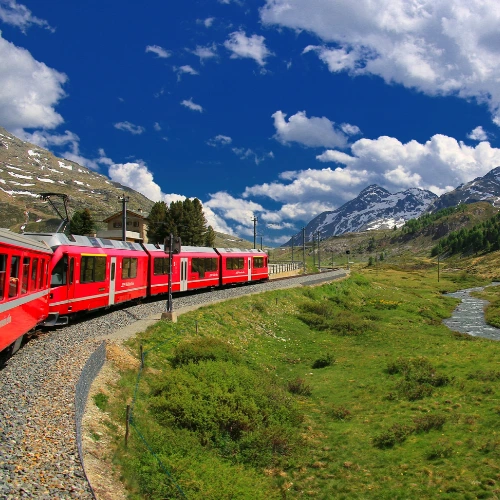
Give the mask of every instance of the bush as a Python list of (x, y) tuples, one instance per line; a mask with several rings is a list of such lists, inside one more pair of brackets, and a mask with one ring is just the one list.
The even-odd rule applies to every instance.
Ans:
[(189, 342), (185, 342), (180, 344), (175, 348), (173, 356), (170, 360), (171, 365), (175, 368), (191, 363), (197, 363), (208, 360), (217, 361), (225, 361), (237, 363), (241, 362), (241, 357), (237, 350), (227, 343), (215, 338), (197, 338)]
[(394, 446), (398, 443), (404, 442), (409, 435), (413, 432), (413, 428), (409, 426), (396, 423), (388, 429), (380, 434), (374, 437), (372, 441), (373, 445), (378, 448), (390, 448)]
[(293, 394), (300, 395), (309, 396), (311, 393), (311, 389), (304, 379), (298, 377), (288, 382), (288, 391)]
[(109, 396), (108, 396), (101, 392), (99, 392), (93, 396), (93, 399), (96, 406), (102, 411), (106, 411), (108, 404)]
[(176, 369), (166, 372), (153, 383), (149, 407), (157, 422), (165, 428), (183, 429), (193, 434), (202, 446), (216, 447), (222, 455), (237, 461), (262, 466), (270, 465), (281, 460), (281, 455), (291, 453), (299, 441), (297, 427), (302, 419), (296, 403), (275, 382), (271, 377), (244, 365), (239, 365), (226, 361), (213, 361), (209, 360), (183, 365)]
[(415, 417), (413, 420), (415, 427), (415, 433), (424, 432), (428, 432), (433, 429), (440, 430), (446, 421), (446, 417), (443, 415), (435, 414), (423, 415), (425, 416)]
[(347, 420), (351, 418), (351, 413), (348, 409), (343, 406), (338, 406), (334, 405), (330, 408), (329, 413), (334, 419), (339, 420)]
[(314, 369), (323, 368), (329, 366), (335, 361), (333, 357), (329, 354), (325, 354), (327, 355), (321, 357), (317, 359), (313, 362), (312, 367)]
[(450, 457), (453, 453), (453, 449), (450, 443), (445, 439), (439, 439), (429, 450), (426, 454), (426, 458), (429, 460), (441, 459)]

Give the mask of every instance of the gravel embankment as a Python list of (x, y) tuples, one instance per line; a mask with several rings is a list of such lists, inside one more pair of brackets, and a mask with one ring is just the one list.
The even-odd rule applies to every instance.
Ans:
[[(139, 320), (148, 318), (165, 310), (165, 299), (120, 309), (44, 334), (28, 343), (10, 359), (0, 372), (0, 500), (15, 500), (24, 498), (47, 499), (91, 499), (92, 495), (79, 460), (76, 443), (74, 401), (75, 386), (87, 359), (100, 343), (99, 339)], [(174, 310), (216, 300), (234, 298), (245, 294), (318, 282), (319, 275), (312, 275), (254, 285), (214, 291), (185, 297), (174, 298)], [(320, 275), (324, 281), (341, 278), (345, 275), (345, 271), (332, 271)]]

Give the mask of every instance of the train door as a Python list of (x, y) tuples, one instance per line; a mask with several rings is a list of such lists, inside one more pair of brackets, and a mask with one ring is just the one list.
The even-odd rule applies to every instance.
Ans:
[(111, 257), (110, 272), (110, 276), (109, 297), (109, 305), (113, 305), (115, 303), (115, 299), (116, 277), (116, 257)]
[(188, 276), (187, 272), (188, 264), (188, 258), (181, 258), (180, 261), (180, 291), (184, 291), (188, 290)]
[(252, 277), (252, 259), (250, 256), (248, 259), (248, 281), (251, 281)]
[(71, 312), (73, 307), (72, 304), (72, 300), (74, 299), (75, 291), (75, 257), (69, 257), (68, 267), (67, 274), (67, 290), (68, 308), (68, 312)]

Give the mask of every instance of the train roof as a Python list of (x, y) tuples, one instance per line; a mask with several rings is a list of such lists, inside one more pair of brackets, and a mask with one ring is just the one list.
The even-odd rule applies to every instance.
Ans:
[(258, 249), (251, 249), (229, 248), (216, 248), (217, 252), (221, 254), (229, 254), (233, 253), (246, 254), (250, 254), (261, 253), (266, 256), (266, 252), (262, 250)]
[(96, 248), (107, 248), (138, 251), (145, 251), (139, 243), (114, 240), (76, 235), (67, 235), (63, 233), (24, 233), (29, 237), (45, 243), (51, 248), (54, 249), (60, 246), (76, 246)]
[[(216, 252), (213, 248), (209, 247), (201, 247), (181, 245), (181, 254), (188, 253), (195, 253), (214, 254), (216, 257)], [(168, 252), (164, 252), (164, 248), (163, 244), (156, 244), (146, 243), (148, 244), (143, 244), (144, 248), (150, 253), (154, 253), (158, 252), (168, 254)]]
[(33, 239), (23, 234), (15, 233), (7, 229), (0, 228), (0, 240), (10, 244), (19, 246), (24, 248), (28, 248), (33, 250), (42, 251), (46, 253), (52, 253), (52, 249), (44, 242)]

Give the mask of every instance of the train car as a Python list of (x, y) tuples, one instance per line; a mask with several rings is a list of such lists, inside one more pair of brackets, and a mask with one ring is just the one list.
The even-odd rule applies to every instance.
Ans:
[(20, 347), (24, 335), (47, 318), (49, 310), (49, 265), (53, 252), (45, 243), (36, 241), (23, 235), (15, 233), (5, 229), (0, 229), (0, 351), (9, 350), (12, 355)]
[(54, 252), (49, 271), (50, 275), (49, 316), (44, 325), (60, 325), (67, 324), (69, 315), (86, 311), (109, 307), (122, 302), (147, 297), (148, 255), (139, 243), (128, 242), (59, 233), (30, 233), (29, 236), (48, 245)]
[[(182, 246), (180, 253), (173, 255), (172, 264), (172, 292), (185, 291), (220, 286), (220, 281), (219, 271), (220, 267), (219, 256), (213, 248), (203, 247)], [(148, 273), (149, 295), (155, 295), (168, 292), (169, 256), (160, 245), (144, 244), (145, 249), (149, 256), (149, 269)]]
[(221, 285), (233, 284), (256, 281), (264, 281), (269, 278), (268, 263), (268, 255), (262, 250), (254, 249), (215, 248), (220, 257), (221, 275)]

